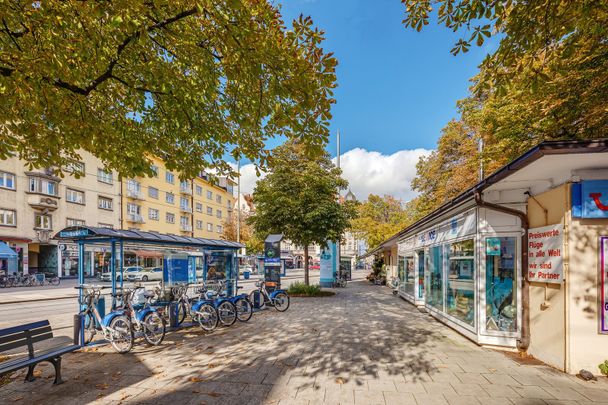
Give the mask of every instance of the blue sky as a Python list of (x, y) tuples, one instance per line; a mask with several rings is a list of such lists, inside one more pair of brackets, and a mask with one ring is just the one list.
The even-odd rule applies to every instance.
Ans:
[[(282, 13), (287, 25), (301, 14), (310, 15), (316, 25), (327, 33), (324, 49), (335, 53), (339, 63), (337, 71), (338, 87), (335, 94), (337, 102), (332, 111), (331, 138), (327, 150), (336, 157), (336, 131), (341, 131), (341, 158), (344, 175), (358, 199), (366, 199), (370, 193), (381, 195), (388, 194), (407, 201), (417, 194), (410, 187), (418, 160), (434, 149), (442, 129), (450, 119), (457, 117), (456, 101), (467, 96), (471, 78), (477, 73), (479, 65), (487, 53), (492, 50), (492, 41), (480, 48), (474, 47), (466, 54), (454, 56), (449, 51), (461, 36), (433, 21), (420, 32), (405, 28), (402, 22), (405, 8), (399, 0), (281, 0)], [(251, 192), (257, 180), (254, 167), (250, 164), (242, 167), (241, 184), (245, 192)], [(276, 140), (268, 145), (274, 146)]]
[(282, 13), (287, 22), (301, 14), (311, 16), (317, 26), (325, 30), (327, 39), (324, 48), (335, 53), (339, 63), (337, 73), (339, 86), (336, 91), (337, 104), (333, 108), (332, 141), (328, 147), (335, 156), (335, 135), (338, 128), (342, 135), (342, 152), (358, 147), (383, 153), (392, 153), (399, 150), (420, 148), (433, 149), (443, 126), (456, 115), (456, 101), (466, 96), (470, 80), (488, 50), (483, 48), (473, 48), (466, 54), (454, 56), (449, 52), (459, 36), (443, 26), (432, 23), (419, 33), (402, 25), (404, 7), (399, 0), (283, 0)]

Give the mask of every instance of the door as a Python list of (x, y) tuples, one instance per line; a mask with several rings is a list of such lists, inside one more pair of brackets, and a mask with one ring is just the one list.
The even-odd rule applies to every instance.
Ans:
[(517, 237), (486, 237), (485, 242), (486, 263), (485, 274), (486, 291), (485, 298), (486, 315), (485, 324), (487, 332), (495, 331), (501, 334), (509, 334), (518, 332), (518, 276), (519, 272), (517, 266)]
[(423, 300), (424, 298), (424, 288), (425, 266), (425, 254), (424, 250), (417, 251), (418, 259), (418, 283), (417, 289), (418, 287), (417, 295), (418, 293), (418, 299)]

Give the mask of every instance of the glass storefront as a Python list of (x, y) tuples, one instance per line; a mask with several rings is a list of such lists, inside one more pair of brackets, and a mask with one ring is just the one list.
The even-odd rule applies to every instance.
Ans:
[(412, 256), (407, 256), (404, 258), (405, 262), (405, 275), (404, 288), (404, 292), (413, 296), (415, 292), (415, 287), (416, 275), (414, 257)]
[(475, 271), (474, 248), (474, 238), (462, 241), (453, 243), (449, 245), (449, 253), (448, 261), (449, 265), (447, 278), (446, 311), (448, 314), (472, 326), (475, 326)]
[(493, 237), (485, 239), (486, 257), (486, 330), (491, 331), (517, 332), (517, 287), (516, 250), (516, 239), (512, 237)]
[(443, 304), (443, 246), (436, 246), (429, 249), (427, 278), (426, 283), (426, 303), (441, 311), (444, 311)]
[(424, 297), (424, 284), (425, 262), (425, 254), (423, 250), (417, 252), (418, 258), (418, 298), (421, 299)]

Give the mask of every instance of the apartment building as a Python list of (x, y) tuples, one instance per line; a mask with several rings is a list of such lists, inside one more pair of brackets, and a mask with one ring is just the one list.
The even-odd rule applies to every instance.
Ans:
[(123, 200), (123, 209), (122, 228), (157, 232), (162, 233), (216, 239), (220, 239), (223, 232), (223, 223), (232, 213), (234, 201), (233, 190), (233, 182), (225, 178), (219, 178), (212, 182), (208, 175), (202, 174), (193, 180), (180, 180), (179, 173), (167, 169), (161, 159), (152, 158), (154, 177), (141, 177), (125, 179), (122, 183)]
[[(11, 158), (0, 162), (0, 241), (7, 243), (18, 255), (18, 271), (26, 273), (37, 272), (50, 272), (61, 275), (74, 275), (78, 267), (76, 246), (58, 243), (51, 239), (55, 232), (68, 226), (86, 225), (108, 227), (120, 227), (120, 185), (116, 173), (105, 170), (103, 164), (93, 155), (83, 152), (81, 161), (75, 162), (65, 169), (66, 175), (62, 177), (55, 176), (52, 170), (28, 169), (19, 158)], [(94, 252), (87, 252), (88, 267), (92, 272)]]

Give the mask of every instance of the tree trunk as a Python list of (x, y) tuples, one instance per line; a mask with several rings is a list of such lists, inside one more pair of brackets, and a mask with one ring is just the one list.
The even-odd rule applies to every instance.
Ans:
[(305, 256), (304, 260), (305, 276), (304, 281), (306, 285), (309, 285), (309, 260), (308, 245), (305, 245), (304, 248), (304, 256)]

